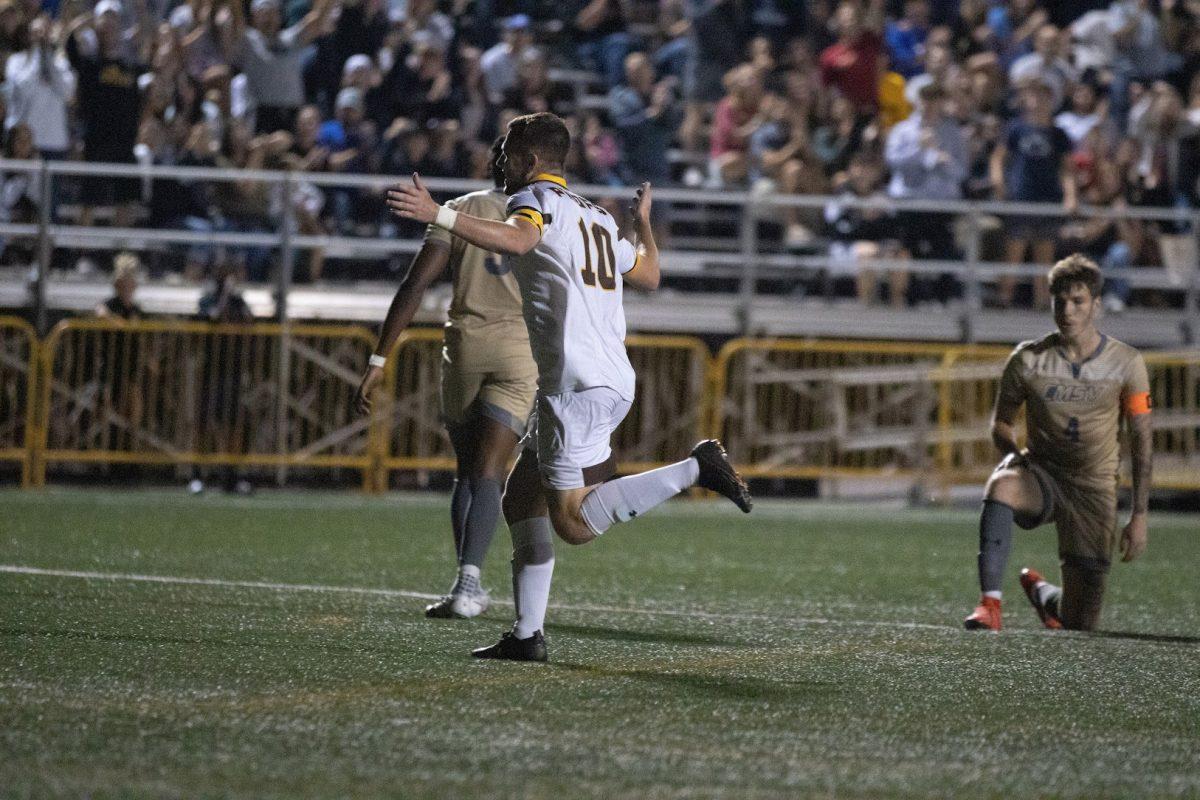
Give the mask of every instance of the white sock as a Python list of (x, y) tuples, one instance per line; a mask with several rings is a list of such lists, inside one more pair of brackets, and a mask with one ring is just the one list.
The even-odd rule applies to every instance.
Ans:
[(512, 565), (514, 597), (517, 617), (513, 633), (519, 638), (527, 638), (543, 628), (554, 565), (552, 528), (548, 517), (537, 517), (513, 523), (510, 527), (513, 543)]
[(1039, 581), (1035, 587), (1039, 602), (1045, 607), (1051, 600), (1055, 599), (1060, 592), (1060, 588), (1045, 581)]
[(594, 532), (599, 536), (614, 524), (627, 521), (645, 513), (696, 483), (699, 473), (699, 464), (693, 457), (680, 462), (602, 484), (591, 491), (585, 498), (581, 507), (582, 516)]
[(990, 591), (984, 592), (984, 597), (991, 597), (997, 600), (1001, 600), (1002, 592), (998, 590)]
[(478, 592), (481, 588), (480, 583), (480, 576), (481, 572), (479, 567), (471, 564), (464, 564), (460, 566), (457, 578), (451, 594), (467, 593), (469, 594)]

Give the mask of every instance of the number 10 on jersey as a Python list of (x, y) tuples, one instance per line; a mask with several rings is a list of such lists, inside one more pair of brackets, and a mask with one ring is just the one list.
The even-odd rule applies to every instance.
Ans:
[[(592, 223), (590, 238), (583, 219), (579, 219), (579, 228), (582, 236), (585, 261), (582, 271), (582, 275), (585, 285), (595, 287), (598, 281), (600, 287), (605, 290), (614, 290), (616, 286), (616, 274), (615, 255), (610, 232), (598, 223)], [(595, 270), (593, 270), (591, 239), (594, 239), (597, 257)]]

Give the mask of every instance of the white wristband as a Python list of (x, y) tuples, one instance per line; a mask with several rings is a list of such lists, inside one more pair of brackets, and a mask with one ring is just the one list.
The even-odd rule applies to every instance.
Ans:
[(368, 362), (370, 367), (376, 367), (383, 368), (386, 364), (387, 360), (386, 357), (376, 354), (372, 354), (369, 358)]
[(458, 212), (441, 204), (438, 208), (434, 223), (438, 226), (452, 232), (458, 215)]

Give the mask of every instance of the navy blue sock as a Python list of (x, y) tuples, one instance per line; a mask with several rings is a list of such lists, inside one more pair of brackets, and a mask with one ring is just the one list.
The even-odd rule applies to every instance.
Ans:
[(1013, 535), (1014, 510), (1008, 505), (992, 500), (984, 500), (980, 523), (980, 547), (978, 557), (978, 567), (981, 591), (985, 593), (991, 591), (1000, 591), (1004, 573), (1010, 553)]
[(464, 536), (461, 550), (460, 565), (470, 565), (481, 568), (495, 531), (501, 514), (501, 486), (498, 481), (487, 478), (471, 478), (472, 496), (464, 527)]
[(472, 501), (472, 486), (470, 478), (456, 478), (451, 499), (451, 520), (457, 561), (461, 566), (467, 520)]

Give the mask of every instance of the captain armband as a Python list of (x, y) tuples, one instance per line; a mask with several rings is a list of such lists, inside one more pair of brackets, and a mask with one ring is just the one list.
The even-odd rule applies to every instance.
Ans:
[(1149, 392), (1141, 392), (1125, 396), (1123, 403), (1123, 409), (1127, 416), (1136, 416), (1149, 413), (1152, 409), (1150, 394)]

